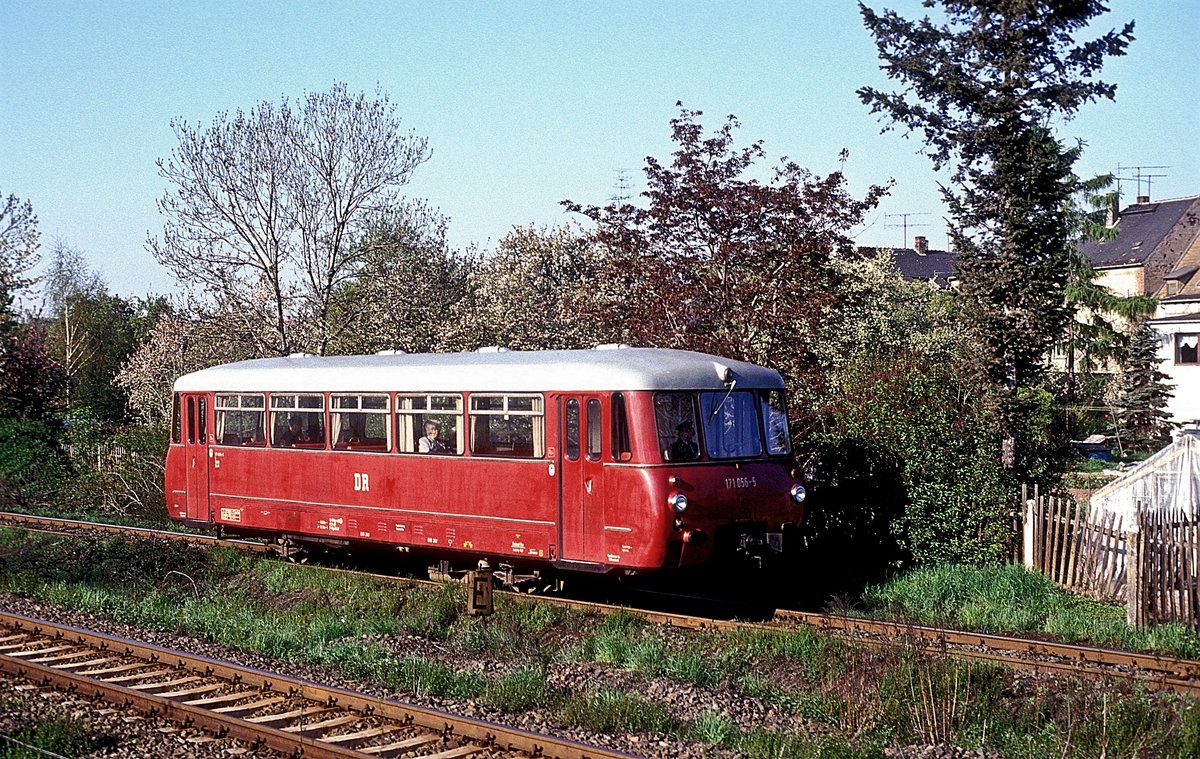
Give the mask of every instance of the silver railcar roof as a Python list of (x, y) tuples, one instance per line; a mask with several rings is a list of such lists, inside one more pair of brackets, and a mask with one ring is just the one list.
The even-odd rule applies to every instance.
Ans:
[(783, 388), (783, 381), (776, 371), (748, 363), (694, 352), (664, 349), (623, 347), (614, 349), (329, 356), (298, 356), (252, 360), (221, 365), (184, 375), (174, 385), (175, 391), (262, 392), (387, 392), (450, 392), (471, 391), (514, 392), (703, 389), (725, 389), (725, 373), (742, 388)]

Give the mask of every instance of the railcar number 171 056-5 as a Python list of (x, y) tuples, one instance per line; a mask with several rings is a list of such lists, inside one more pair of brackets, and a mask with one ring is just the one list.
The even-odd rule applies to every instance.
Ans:
[(693, 352), (603, 345), (593, 350), (524, 352), (487, 349), (472, 353), (353, 356), (295, 356), (225, 364), (180, 377), (175, 384), (172, 435), (165, 469), (170, 515), (177, 520), (297, 544), (389, 546), (463, 566), (484, 560), (517, 576), (550, 570), (636, 574), (745, 557), (759, 559), (792, 550), (793, 537), (803, 517), (804, 487), (794, 477), (781, 375), (764, 367)]

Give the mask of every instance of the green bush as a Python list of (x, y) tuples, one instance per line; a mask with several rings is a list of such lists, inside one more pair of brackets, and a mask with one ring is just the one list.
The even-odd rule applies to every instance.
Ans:
[(26, 507), (42, 503), (61, 489), (69, 471), (66, 459), (59, 445), (57, 429), (46, 422), (8, 418), (0, 418), (0, 507), (9, 508), (16, 506)]
[(825, 430), (812, 438), (810, 454), (811, 481), (809, 544), (826, 547), (813, 560), (845, 566), (844, 556), (870, 557), (877, 575), (884, 565), (927, 564), (948, 561), (983, 563), (1000, 561), (1013, 536), (1003, 516), (1007, 508), (1006, 479), (999, 460), (1000, 426), (973, 379), (950, 365), (931, 363), (914, 354), (904, 354), (894, 360), (866, 359), (845, 368), (821, 415)]
[(66, 437), (74, 474), (70, 488), (64, 490), (56, 505), (67, 512), (136, 518), (156, 523), (168, 522), (164, 487), (165, 459), (168, 446), (168, 432), (165, 428), (151, 425), (114, 427), (91, 420), (72, 420), (67, 429)]

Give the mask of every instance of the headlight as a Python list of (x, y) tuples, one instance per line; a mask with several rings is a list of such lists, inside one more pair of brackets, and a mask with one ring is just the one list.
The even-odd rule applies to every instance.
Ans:
[(795, 483), (790, 490), (790, 494), (793, 500), (797, 503), (803, 503), (806, 497), (806, 490), (800, 483)]
[(676, 513), (681, 514), (687, 509), (688, 503), (687, 497), (681, 493), (673, 493), (668, 496), (667, 503)]

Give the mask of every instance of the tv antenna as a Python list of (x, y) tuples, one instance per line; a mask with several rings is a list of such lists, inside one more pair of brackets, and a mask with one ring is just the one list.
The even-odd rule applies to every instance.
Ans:
[[(929, 212), (910, 212), (904, 213), (885, 214), (885, 228), (903, 228), (903, 247), (908, 248), (908, 227), (924, 227), (929, 225), (924, 223), (909, 223), (909, 217), (925, 215), (929, 215)], [(900, 218), (902, 222), (896, 223), (887, 223), (886, 219)]]
[[(1165, 173), (1151, 173), (1156, 170), (1165, 170), (1171, 167), (1164, 165), (1123, 165), (1118, 163), (1116, 180), (1118, 197), (1120, 197), (1120, 181), (1132, 181), (1137, 183), (1137, 196), (1150, 196), (1153, 179), (1169, 176)], [(1121, 176), (1125, 173), (1133, 171), (1133, 176)], [(1145, 183), (1145, 193), (1142, 192), (1143, 182)]]
[(633, 196), (634, 185), (631, 176), (631, 170), (627, 168), (618, 168), (614, 170), (615, 178), (614, 182), (613, 193), (610, 199), (610, 203), (619, 204), (624, 204), (630, 202)]

